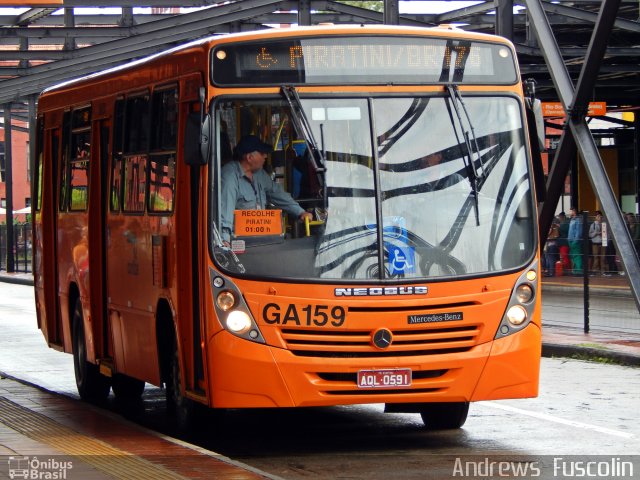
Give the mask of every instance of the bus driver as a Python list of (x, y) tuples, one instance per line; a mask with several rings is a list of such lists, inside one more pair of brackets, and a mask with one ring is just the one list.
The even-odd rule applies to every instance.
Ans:
[(265, 209), (268, 202), (301, 220), (307, 218), (312, 221), (312, 214), (306, 211), (265, 172), (263, 168), (268, 154), (273, 151), (273, 147), (261, 141), (256, 135), (242, 136), (236, 147), (236, 161), (231, 161), (223, 166), (221, 172), (222, 193), (221, 198), (221, 216), (222, 238), (224, 242), (230, 242), (233, 230), (234, 218), (234, 210)]

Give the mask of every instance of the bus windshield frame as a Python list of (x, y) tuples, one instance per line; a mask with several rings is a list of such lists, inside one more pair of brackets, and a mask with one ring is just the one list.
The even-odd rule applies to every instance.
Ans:
[[(307, 238), (296, 219), (279, 210), (284, 227), (281, 235), (248, 234), (225, 246), (220, 231), (219, 176), (212, 181), (212, 250), (215, 263), (232, 276), (320, 283), (438, 281), (493, 275), (521, 269), (534, 258), (536, 246), (533, 182), (524, 127), (523, 108), (517, 96), (504, 93), (464, 93), (460, 95), (468, 112), (463, 129), (458, 123), (463, 120), (455, 116), (454, 99), (445, 93), (395, 94), (300, 94), (300, 101), (322, 151), (326, 153), (326, 172), (315, 176), (309, 147), (295, 130), (286, 98), (272, 96), (221, 96), (213, 106), (216, 124), (236, 125), (238, 118), (223, 116), (235, 110), (269, 111), (292, 124), (287, 134), (285, 126), (272, 127), (275, 151), (271, 156), (271, 174), (319, 223)], [(302, 164), (308, 183), (297, 187), (281, 176), (298, 174)], [(465, 133), (475, 129), (477, 151), (468, 151)], [(295, 152), (290, 145), (303, 143), (304, 153)], [(224, 135), (237, 141), (239, 133), (226, 131)], [(434, 230), (419, 225), (421, 220), (434, 226)], [(337, 142), (347, 146), (341, 150), (333, 147)], [(297, 140), (283, 137), (298, 135)]]

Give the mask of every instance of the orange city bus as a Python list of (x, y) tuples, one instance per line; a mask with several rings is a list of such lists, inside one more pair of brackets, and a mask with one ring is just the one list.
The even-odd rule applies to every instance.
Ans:
[[(445, 27), (433, 29), (358, 25), (291, 28), (209, 37), (139, 61), (50, 88), (38, 100), (34, 205), (35, 281), (38, 324), (50, 347), (73, 354), (78, 391), (83, 399), (103, 400), (112, 389), (117, 398), (139, 399), (146, 383), (165, 387), (168, 405), (184, 419), (198, 402), (212, 408), (289, 407), (384, 403), (386, 411), (420, 413), (428, 428), (458, 428), (465, 422), (470, 401), (536, 396), (541, 348), (540, 277), (534, 172), (525, 96), (512, 44), (502, 38)], [(254, 135), (274, 147), (265, 167), (273, 188), (286, 192), (314, 218), (303, 222), (271, 204), (248, 211), (230, 203), (221, 172), (236, 159), (234, 147), (243, 135)]]

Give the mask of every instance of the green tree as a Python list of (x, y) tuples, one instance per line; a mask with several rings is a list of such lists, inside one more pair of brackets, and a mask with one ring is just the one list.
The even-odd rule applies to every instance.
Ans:
[(372, 10), (378, 12), (383, 12), (384, 2), (383, 0), (365, 1), (358, 1), (356, 0), (352, 1), (348, 1), (344, 0), (346, 1), (342, 1), (338, 2), (361, 8)]

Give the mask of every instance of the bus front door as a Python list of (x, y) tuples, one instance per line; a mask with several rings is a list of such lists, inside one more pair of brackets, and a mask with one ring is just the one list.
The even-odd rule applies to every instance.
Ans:
[(58, 170), (60, 140), (61, 132), (59, 128), (45, 130), (44, 139), (44, 156), (42, 178), (52, 180), (42, 182), (42, 201), (41, 222), (37, 222), (34, 241), (38, 243), (35, 247), (35, 252), (40, 252), (41, 258), (36, 258), (35, 286), (39, 306), (44, 304), (44, 311), (39, 311), (45, 319), (40, 326), (50, 347), (63, 350), (63, 333), (58, 289), (57, 256), (57, 221), (58, 187), (59, 183), (57, 178)]
[(93, 345), (97, 359), (113, 358), (110, 351), (108, 326), (106, 319), (106, 303), (107, 298), (106, 283), (106, 217), (108, 194), (108, 160), (111, 126), (110, 120), (97, 120), (93, 126), (93, 136), (92, 143), (98, 146), (96, 158), (93, 159), (94, 167), (100, 173), (91, 177), (92, 184), (90, 190), (91, 200), (89, 204), (90, 211), (88, 217), (89, 227), (89, 243), (92, 253), (89, 257), (91, 317)]

